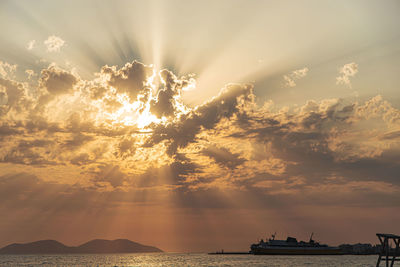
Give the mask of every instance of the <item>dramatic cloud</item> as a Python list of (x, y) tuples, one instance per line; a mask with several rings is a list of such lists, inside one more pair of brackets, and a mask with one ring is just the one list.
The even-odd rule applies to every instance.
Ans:
[(151, 67), (146, 66), (139, 62), (135, 61), (131, 63), (127, 63), (124, 67), (118, 70), (115, 66), (111, 67), (106, 66), (101, 69), (101, 73), (109, 76), (107, 83), (114, 88), (120, 93), (126, 93), (130, 97), (132, 101), (136, 100), (136, 96), (146, 88), (146, 84), (148, 80), (152, 75), (153, 71)]
[(116, 152), (115, 152), (118, 157), (125, 158), (131, 156), (135, 153), (136, 149), (135, 143), (135, 139), (133, 138), (124, 138), (118, 145)]
[(64, 94), (72, 91), (72, 87), (76, 84), (77, 80), (75, 76), (70, 73), (53, 66), (50, 67), (41, 71), (41, 77), (39, 81), (40, 85), (44, 88), (51, 94)]
[(283, 76), (283, 77), (285, 81), (285, 87), (295, 87), (296, 85), (295, 81), (305, 77), (307, 74), (309, 70), (307, 67), (302, 68), (304, 69), (300, 69), (292, 71), (290, 74), (286, 75)]
[(351, 89), (351, 86), (350, 77), (354, 77), (358, 72), (358, 64), (357, 64), (353, 62), (351, 63), (345, 64), (344, 66), (339, 69), (340, 76), (336, 77), (336, 84), (343, 84), (349, 86)]
[[(64, 46), (65, 42), (64, 40), (59, 37), (52, 35), (53, 36), (49, 36), (44, 42), (44, 43), (46, 47), (48, 52), (59, 52), (62, 47)], [(32, 47), (33, 49), (33, 46)]]
[(158, 90), (157, 98), (152, 100), (150, 104), (151, 106), (150, 111), (158, 117), (160, 118), (164, 116), (167, 117), (174, 115), (178, 111), (178, 105), (184, 105), (176, 100), (180, 100), (180, 94), (182, 89), (184, 85), (188, 83), (187, 81), (183, 80), (178, 81), (175, 75), (171, 72), (167, 70), (162, 70), (160, 74), (161, 81), (164, 87)]
[(203, 130), (211, 130), (223, 119), (227, 119), (231, 118), (235, 115), (238, 117), (246, 112), (246, 107), (253, 102), (254, 96), (252, 92), (252, 85), (248, 85), (230, 84), (223, 89), (218, 96), (215, 97), (210, 101), (200, 105), (186, 114), (182, 114), (176, 121), (159, 124), (154, 126), (152, 135), (147, 144), (151, 146), (166, 140), (168, 145), (167, 154), (172, 155), (176, 152), (178, 148), (184, 148), (190, 143), (195, 141), (197, 135)]
[[(319, 102), (311, 101), (298, 108), (276, 109), (272, 103), (260, 107), (256, 105), (253, 86), (249, 84), (230, 84), (224, 87), (218, 95), (202, 104), (192, 107), (185, 104), (182, 97), (183, 89), (194, 85), (193, 76), (177, 77), (171, 71), (161, 70), (158, 74), (150, 67), (135, 61), (120, 68), (104, 66), (94, 80), (84, 80), (68, 71), (52, 65), (42, 70), (37, 86), (6, 79), (0, 79), (1, 140), (2, 150), (0, 158), (3, 163), (31, 166), (52, 166), (59, 164), (80, 169), (79, 178), (89, 175), (86, 184), (94, 183), (98, 187), (109, 183), (112, 188), (146, 184), (143, 180), (147, 172), (156, 173), (160, 170), (169, 170), (169, 180), (189, 190), (212, 186), (260, 188), (287, 187), (279, 190), (292, 190), (291, 180), (299, 186), (324, 183), (332, 179), (366, 181), (396, 183), (395, 175), (399, 171), (394, 160), (399, 151), (400, 112), (379, 95), (364, 103), (348, 103), (344, 100), (332, 99)], [(293, 77), (305, 77), (307, 69), (292, 72)], [(365, 169), (376, 168), (365, 173), (358, 170), (365, 165)], [(33, 79), (34, 72), (27, 72)]]
[(215, 160), (215, 162), (225, 167), (232, 169), (236, 168), (238, 165), (242, 164), (245, 160), (237, 153), (234, 154), (227, 149), (225, 148), (219, 148), (215, 146), (210, 146), (210, 147), (203, 149), (201, 152), (205, 155)]
[[(303, 210), (307, 206), (319, 211), (334, 207), (356, 207), (362, 210), (387, 206), (397, 208), (399, 204), (400, 183), (398, 179), (400, 150), (400, 111), (380, 95), (359, 103), (344, 99), (310, 100), (300, 106), (277, 108), (272, 101), (258, 104), (251, 84), (227, 84), (216, 96), (201, 104), (189, 106), (184, 101), (184, 91), (195, 84), (193, 76), (177, 76), (167, 69), (159, 71), (134, 60), (120, 68), (105, 66), (89, 80), (53, 64), (42, 70), (37, 78), (31, 71), (26, 73), (32, 77), (29, 82), (0, 78), (0, 185), (0, 190), (9, 198), (3, 206), (4, 213), (10, 207), (24, 207), (24, 200), (29, 201), (23, 209), (35, 214), (46, 214), (49, 200), (54, 208), (54, 214), (61, 217), (71, 212), (74, 216), (94, 207), (102, 207), (109, 212), (121, 209), (138, 209), (145, 206), (151, 209), (170, 210), (171, 208), (193, 210), (194, 214), (202, 209), (265, 210), (284, 213), (294, 209)], [(292, 72), (293, 77), (306, 76), (305, 69)], [(307, 218), (298, 215), (300, 221), (307, 222)]]

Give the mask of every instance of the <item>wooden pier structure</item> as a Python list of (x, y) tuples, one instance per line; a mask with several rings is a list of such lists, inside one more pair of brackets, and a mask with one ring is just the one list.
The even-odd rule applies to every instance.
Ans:
[[(386, 234), (378, 233), (376, 234), (381, 243), (381, 251), (380, 251), (376, 266), (379, 267), (382, 259), (384, 259), (386, 263), (386, 267), (393, 267), (395, 261), (400, 261), (400, 258), (395, 258), (400, 255), (400, 236), (392, 234)], [(390, 241), (393, 241), (394, 245), (394, 248), (391, 248)]]

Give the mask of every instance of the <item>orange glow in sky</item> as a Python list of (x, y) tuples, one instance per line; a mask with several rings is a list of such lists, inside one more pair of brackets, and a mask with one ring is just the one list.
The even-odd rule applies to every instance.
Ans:
[(340, 1), (333, 3), (322, 1), (136, 1), (132, 2), (118, 1), (23, 1), (0, 2), (0, 189), (0, 247), (9, 243), (49, 239), (55, 239), (69, 245), (79, 244), (93, 238), (126, 238), (170, 251), (248, 250), (250, 244), (275, 232), (284, 239), (289, 234), (304, 240), (314, 231), (316, 239), (328, 244), (375, 242), (375, 232), (398, 232), (400, 197), (400, 95), (398, 91), (400, 62), (398, 29), (400, 5), (398, 1)]

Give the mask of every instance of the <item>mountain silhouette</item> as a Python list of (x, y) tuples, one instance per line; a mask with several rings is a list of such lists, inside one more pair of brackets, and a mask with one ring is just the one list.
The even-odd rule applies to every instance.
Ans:
[(43, 254), (47, 253), (51, 254), (64, 253), (69, 253), (67, 252), (70, 248), (59, 242), (54, 240), (40, 240), (42, 241), (38, 241), (24, 244), (16, 244), (18, 243), (11, 244), (0, 249), (0, 254)]
[(75, 247), (71, 246), (67, 246), (55, 240), (44, 240), (21, 244), (16, 243), (8, 245), (0, 249), (0, 254), (70, 254), (75, 253), (86, 254), (92, 253), (96, 254), (109, 253), (136, 253), (159, 252), (164, 252), (156, 247), (143, 245), (126, 239), (108, 240), (100, 239), (96, 239)]

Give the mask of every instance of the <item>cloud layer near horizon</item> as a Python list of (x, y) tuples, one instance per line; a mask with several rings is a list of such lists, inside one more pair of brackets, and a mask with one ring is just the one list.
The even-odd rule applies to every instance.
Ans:
[(304, 205), (319, 206), (396, 207), (400, 205), (400, 182), (398, 178), (400, 171), (400, 111), (378, 95), (363, 103), (352, 103), (342, 99), (328, 99), (318, 102), (310, 100), (302, 106), (279, 109), (270, 101), (257, 106), (252, 84), (228, 84), (217, 95), (199, 106), (188, 106), (182, 99), (183, 90), (195, 84), (193, 76), (177, 77), (167, 69), (157, 72), (151, 67), (135, 61), (120, 68), (113, 66), (103, 66), (93, 80), (84, 80), (76, 74), (53, 65), (43, 69), (34, 83), (16, 81), (5, 75), (0, 80), (0, 161), (2, 166), (0, 176), (2, 209), (24, 209), (45, 213), (49, 202), (53, 203), (54, 213), (60, 213), (97, 207), (105, 209), (121, 205), (144, 205), (201, 208), (231, 207), (276, 209)]

